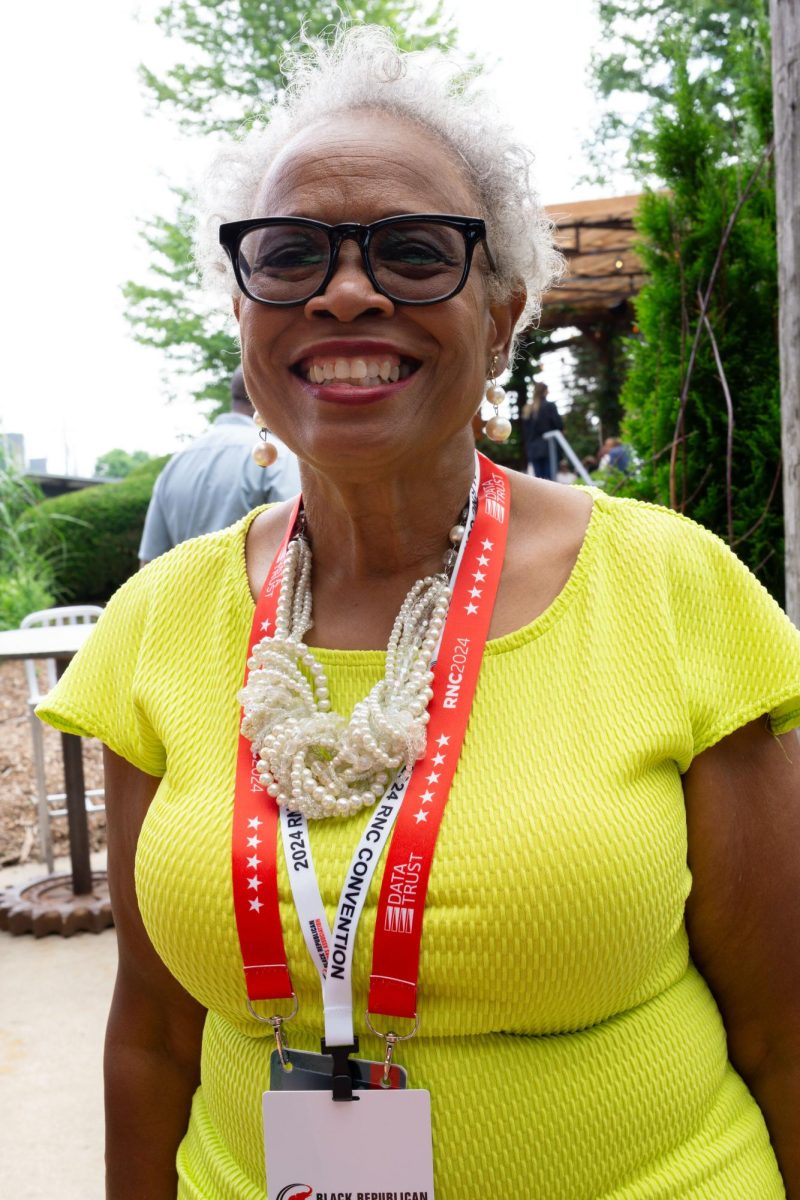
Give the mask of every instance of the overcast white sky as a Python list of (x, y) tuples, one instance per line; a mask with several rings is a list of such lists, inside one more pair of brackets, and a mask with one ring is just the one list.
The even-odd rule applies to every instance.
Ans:
[[(165, 454), (202, 429), (205, 421), (188, 399), (167, 406), (162, 376), (167, 364), (158, 351), (134, 344), (124, 320), (120, 284), (146, 276), (149, 258), (138, 236), (138, 222), (149, 215), (174, 212), (167, 184), (186, 184), (207, 157), (208, 147), (180, 136), (168, 118), (147, 116), (136, 70), (141, 61), (158, 68), (171, 60), (171, 48), (151, 21), (157, 0), (41, 0), (36, 4), (5, 7), (0, 54), (0, 102), (7, 121), (5, 181), (1, 197), (5, 260), (3, 296), (4, 361), (1, 375), (0, 430), (24, 434), (27, 458), (47, 458), (49, 470), (91, 474), (96, 457), (115, 446)], [(581, 146), (597, 115), (586, 80), (590, 50), (597, 34), (593, 0), (562, 0), (557, 6), (540, 0), (449, 0), (460, 29), (462, 46), (495, 63), (492, 87), (536, 153), (539, 189), (548, 204), (598, 194), (598, 189), (576, 184), (584, 169)], [(32, 245), (49, 252), (35, 275)], [(630, 181), (617, 181), (616, 191), (631, 190)]]

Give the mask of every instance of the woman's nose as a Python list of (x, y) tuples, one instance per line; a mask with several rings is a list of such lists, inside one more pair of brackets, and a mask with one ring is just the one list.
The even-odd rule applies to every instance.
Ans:
[(306, 316), (313, 317), (329, 315), (344, 323), (351, 322), (361, 315), (372, 315), (393, 316), (395, 303), (375, 289), (366, 271), (359, 246), (354, 242), (348, 240), (341, 245), (334, 272), (324, 292), (310, 299), (305, 306)]

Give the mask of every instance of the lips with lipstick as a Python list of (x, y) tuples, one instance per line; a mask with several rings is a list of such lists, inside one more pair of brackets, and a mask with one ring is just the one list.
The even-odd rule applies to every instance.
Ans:
[(372, 388), (406, 379), (417, 370), (419, 362), (396, 354), (383, 352), (377, 355), (361, 355), (350, 357), (328, 354), (316, 355), (305, 358), (297, 365), (296, 371), (309, 383), (334, 387), (357, 387)]

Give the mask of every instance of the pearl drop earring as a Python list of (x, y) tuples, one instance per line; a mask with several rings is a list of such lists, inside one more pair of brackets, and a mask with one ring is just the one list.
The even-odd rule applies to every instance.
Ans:
[(489, 419), (484, 428), (484, 433), (488, 439), (496, 443), (505, 443), (511, 435), (512, 429), (511, 423), (505, 418), (499, 415), (499, 407), (506, 398), (506, 392), (496, 381), (496, 373), (498, 357), (494, 354), (489, 371), (490, 379), (486, 387), (485, 396), (487, 400), (494, 408), (494, 416)]
[(262, 468), (266, 468), (274, 464), (278, 456), (277, 446), (268, 442), (268, 430), (264, 421), (260, 414), (256, 412), (253, 417), (254, 422), (259, 430), (259, 439), (252, 452), (252, 457), (255, 463)]

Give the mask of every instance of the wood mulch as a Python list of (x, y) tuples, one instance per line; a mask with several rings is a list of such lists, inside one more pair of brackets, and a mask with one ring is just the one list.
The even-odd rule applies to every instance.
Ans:
[[(0, 867), (43, 860), (39, 844), (33, 746), (27, 711), (28, 690), (24, 666), (21, 662), (0, 663)], [(42, 726), (44, 742), (46, 778), (49, 793), (64, 791), (60, 735), (48, 726)], [(102, 749), (97, 739), (83, 739), (83, 750), (86, 788), (102, 787)], [(67, 819), (62, 817), (51, 820), (51, 833), (55, 855), (68, 854)], [(91, 850), (99, 850), (105, 846), (105, 813), (89, 815)]]

